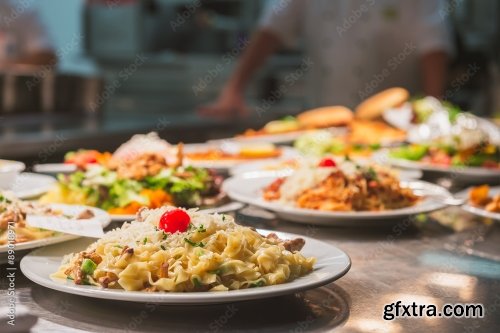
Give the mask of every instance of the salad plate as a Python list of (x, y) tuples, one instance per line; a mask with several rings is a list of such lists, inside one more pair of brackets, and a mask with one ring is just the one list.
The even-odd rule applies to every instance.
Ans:
[(220, 190), (221, 177), (210, 170), (188, 166), (168, 166), (163, 157), (155, 154), (140, 154), (133, 160), (119, 163), (117, 167), (96, 164), (87, 166), (85, 170), (80, 170), (70, 174), (58, 176), (58, 182), (39, 200), (44, 203), (56, 203), (79, 204), (98, 207), (105, 210), (112, 215), (114, 220), (122, 221), (132, 219), (140, 208), (144, 206), (152, 208), (168, 205), (183, 207), (217, 207), (223, 204), (227, 199)]
[[(379, 225), (384, 224), (395, 224), (400, 220), (416, 214), (432, 212), (447, 207), (443, 200), (436, 200), (432, 198), (424, 196), (422, 200), (413, 206), (397, 209), (377, 211), (329, 211), (300, 208), (277, 201), (268, 201), (263, 198), (263, 190), (278, 178), (276, 175), (262, 174), (255, 173), (250, 175), (241, 175), (230, 178), (224, 182), (223, 189), (232, 199), (259, 207), (273, 212), (283, 219), (294, 222), (311, 225), (336, 226), (350, 226), (354, 227)], [(412, 180), (400, 182), (402, 188), (409, 188), (424, 193), (429, 193), (444, 198), (451, 197), (451, 194), (445, 189), (439, 186), (427, 182)]]
[(317, 261), (312, 272), (290, 282), (269, 286), (236, 290), (207, 292), (151, 292), (104, 289), (100, 287), (83, 285), (76, 285), (70, 281), (63, 281), (51, 277), (52, 274), (58, 270), (63, 256), (70, 252), (77, 252), (83, 250), (90, 242), (86, 239), (80, 239), (68, 243), (54, 245), (33, 251), (22, 259), (20, 267), (26, 277), (39, 285), (62, 292), (100, 299), (106, 299), (122, 301), (158, 303), (176, 305), (229, 303), (241, 301), (266, 298), (295, 293), (328, 284), (338, 279), (347, 273), (351, 265), (350, 258), (345, 252), (330, 244), (305, 236), (266, 230), (257, 230), (262, 234), (275, 233), (281, 239), (293, 239), (299, 237), (305, 239), (305, 246), (301, 251), (304, 255), (317, 257)]
[(430, 172), (443, 175), (460, 181), (464, 181), (474, 183), (492, 181), (497, 181), (500, 177), (500, 169), (495, 169), (480, 167), (454, 166), (435, 165), (427, 163), (406, 159), (393, 157), (388, 149), (377, 153), (373, 156), (373, 160), (377, 163), (387, 163), (393, 166), (401, 168), (420, 170), (426, 172)]

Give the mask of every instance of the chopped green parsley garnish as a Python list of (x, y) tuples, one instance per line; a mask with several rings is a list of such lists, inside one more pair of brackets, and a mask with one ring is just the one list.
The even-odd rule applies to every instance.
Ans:
[(203, 247), (206, 245), (202, 242), (194, 242), (186, 238), (184, 238), (184, 241), (194, 247)]

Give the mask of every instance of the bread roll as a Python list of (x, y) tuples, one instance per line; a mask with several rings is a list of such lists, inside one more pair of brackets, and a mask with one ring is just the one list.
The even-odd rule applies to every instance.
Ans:
[(322, 128), (338, 126), (344, 126), (349, 124), (352, 120), (354, 116), (351, 110), (345, 107), (341, 106), (330, 106), (326, 107), (322, 107), (303, 112), (296, 117), (302, 128)]
[(355, 114), (356, 118), (363, 120), (375, 120), (380, 118), (385, 110), (391, 108), (397, 107), (401, 105), (406, 102), (409, 98), (410, 94), (405, 88), (396, 87), (385, 90), (370, 97), (359, 104), (355, 110)]

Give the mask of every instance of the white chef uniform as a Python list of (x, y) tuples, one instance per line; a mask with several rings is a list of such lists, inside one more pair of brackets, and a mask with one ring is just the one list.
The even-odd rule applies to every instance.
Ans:
[(303, 41), (306, 52), (305, 57), (309, 57), (312, 64), (309, 71), (306, 90), (309, 106), (319, 106), (337, 104), (353, 107), (366, 97), (383, 89), (394, 86), (402, 86), (414, 93), (420, 92), (419, 56), (428, 52), (440, 50), (451, 54), (453, 49), (448, 18), (451, 9), (441, 0), (277, 0), (269, 3), (260, 22), (260, 28), (268, 29), (277, 35), (286, 46), (293, 47), (299, 38)]

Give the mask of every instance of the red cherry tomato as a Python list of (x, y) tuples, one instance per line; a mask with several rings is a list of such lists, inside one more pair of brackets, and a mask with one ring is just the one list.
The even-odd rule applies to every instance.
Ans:
[(184, 232), (187, 230), (190, 222), (190, 217), (184, 210), (180, 209), (174, 209), (163, 214), (160, 219), (159, 225), (159, 229), (160, 229), (167, 233)]
[(319, 163), (319, 167), (334, 167), (336, 166), (336, 162), (331, 158), (323, 158)]

